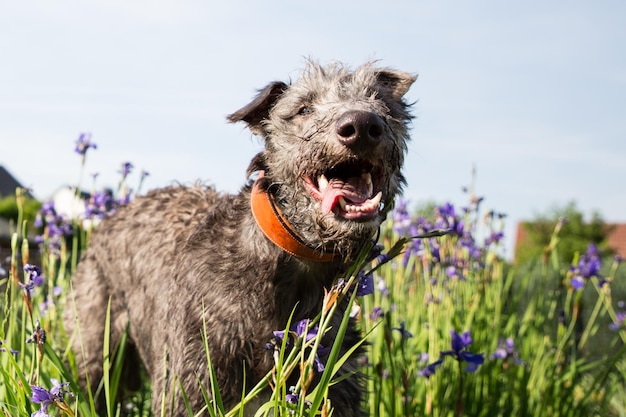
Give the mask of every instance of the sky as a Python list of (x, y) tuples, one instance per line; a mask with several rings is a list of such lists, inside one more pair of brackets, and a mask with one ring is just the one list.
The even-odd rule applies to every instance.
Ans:
[[(81, 183), (89, 189), (92, 173), (99, 173), (97, 187), (116, 186), (122, 162), (130, 161), (136, 167), (129, 184), (138, 183), (140, 170), (149, 171), (143, 190), (178, 183), (190, 183), (200, 179), (225, 192), (235, 192), (244, 184), (247, 164), (263, 144), (241, 125), (227, 123), (224, 117), (248, 103), (258, 89), (275, 80), (295, 80), (309, 57), (324, 63), (337, 60), (355, 67), (367, 61), (417, 74), (419, 78), (407, 95), (416, 116), (404, 172), (409, 183), (403, 196), (412, 203), (451, 202), (460, 207), (467, 202), (461, 188), (471, 183), (473, 166), (476, 170), (474, 185), (477, 194), (484, 197), (484, 208), (506, 213), (506, 252), (512, 252), (516, 223), (573, 201), (589, 217), (595, 210), (608, 222), (626, 222), (626, 29), (626, 1), (610, 0), (599, 2), (534, 0), (522, 2), (480, 1), (363, 0), (302, 2), (272, 1), (59, 0), (53, 1), (23, 0), (0, 5), (0, 162), (39, 199), (48, 199), (61, 185)], [(90, 132), (98, 150), (90, 150), (82, 174), (79, 156), (73, 152), (75, 141), (82, 132)]]

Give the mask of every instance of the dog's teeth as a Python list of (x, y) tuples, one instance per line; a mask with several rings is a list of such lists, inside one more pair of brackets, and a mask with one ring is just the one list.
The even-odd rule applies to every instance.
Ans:
[(348, 207), (349, 207), (346, 202), (343, 196), (339, 196), (338, 199), (338, 201), (342, 210), (347, 211), (348, 211)]
[(378, 206), (380, 204), (382, 197), (382, 192), (378, 192), (370, 201), (372, 205)]
[(328, 186), (329, 182), (327, 178), (323, 175), (320, 175), (318, 179), (318, 187), (319, 191), (323, 193), (324, 191)]

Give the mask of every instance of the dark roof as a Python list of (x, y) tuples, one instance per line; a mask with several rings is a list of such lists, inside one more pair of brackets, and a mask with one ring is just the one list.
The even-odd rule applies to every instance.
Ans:
[(5, 197), (15, 195), (16, 188), (20, 187), (21, 188), (25, 188), (0, 164), (0, 197)]

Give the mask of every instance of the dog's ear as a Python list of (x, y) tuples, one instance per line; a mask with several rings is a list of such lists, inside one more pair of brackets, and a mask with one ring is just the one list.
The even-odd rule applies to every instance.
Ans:
[(260, 152), (252, 159), (247, 169), (246, 173), (247, 177), (252, 176), (255, 172), (266, 171), (267, 169), (267, 165), (265, 156), (263, 152)]
[(417, 76), (404, 72), (385, 68), (377, 71), (376, 74), (377, 83), (381, 91), (389, 94), (394, 100), (400, 100), (408, 91), (410, 87), (416, 80)]
[(247, 123), (249, 128), (254, 134), (262, 136), (264, 131), (263, 125), (263, 121), (267, 119), (270, 111), (276, 101), (288, 87), (284, 82), (276, 81), (270, 84), (258, 92), (257, 96), (248, 104), (239, 110), (226, 117), (228, 121), (233, 122), (243, 121)]

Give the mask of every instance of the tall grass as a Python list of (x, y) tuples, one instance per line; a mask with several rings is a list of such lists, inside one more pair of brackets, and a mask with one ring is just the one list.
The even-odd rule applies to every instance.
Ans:
[[(379, 245), (366, 242), (363, 251), (329, 291), (318, 316), (302, 322), (290, 323), (267, 338), (275, 359), (275, 366), (256, 387), (247, 387), (238, 406), (231, 410), (223, 408), (215, 378), (202, 382), (207, 404), (203, 410), (189, 410), (189, 415), (238, 416), (254, 408), (257, 415), (331, 416), (333, 404), (328, 400), (328, 388), (337, 382), (340, 365), (362, 344), (367, 352), (361, 361), (367, 393), (364, 408), (373, 416), (626, 416), (624, 299), (614, 299), (613, 288), (620, 288), (619, 259), (604, 264), (592, 247), (565, 266), (558, 261), (558, 241), (562, 223), (556, 224), (552, 242), (533, 264), (514, 268), (502, 259), (503, 215), (481, 210), (481, 200), (469, 191), (467, 207), (461, 210), (448, 204), (436, 208), (428, 218), (413, 216), (402, 201), (381, 229)], [(0, 410), (5, 416), (46, 415), (94, 416), (96, 392), (81, 392), (77, 379), (79, 364), (68, 347), (70, 339), (81, 336), (65, 334), (61, 318), (63, 309), (72, 309), (71, 277), (97, 218), (129, 200), (131, 193), (126, 185), (130, 166), (124, 165), (117, 196), (92, 195), (87, 213), (90, 222), (60, 218), (49, 204), (44, 204), (37, 242), (29, 235), (30, 225), (16, 221), (7, 262), (0, 264), (1, 311), (0, 342)], [(150, 386), (147, 378), (139, 393), (123, 392), (121, 370), (125, 342), (112, 347), (104, 334), (106, 348), (102, 359), (107, 371), (97, 391), (105, 394), (104, 415), (150, 415)], [(331, 346), (321, 346), (322, 337), (330, 328), (330, 319), (340, 304), (349, 307), (336, 336), (340, 342), (351, 314), (363, 332), (363, 340), (348, 353), (340, 353), (338, 342)], [(159, 399), (164, 406), (172, 401), (186, 401), (185, 393), (176, 388)], [(88, 142), (79, 153), (83, 172)], [(210, 352), (206, 344), (207, 366), (211, 367)]]
[[(438, 239), (414, 240), (408, 257), (390, 262), (381, 269), (379, 281), (382, 290), (365, 300), (365, 312), (382, 307), (384, 315), (370, 337), (371, 347), (369, 370), (371, 395), (368, 404), (371, 415), (501, 416), (595, 416), (624, 415), (623, 381), (625, 328), (616, 328), (610, 339), (602, 339), (603, 347), (597, 350), (597, 334), (612, 322), (621, 322), (610, 293), (620, 259), (607, 269), (603, 279), (600, 270), (590, 276), (580, 269), (588, 264), (582, 259), (574, 260), (572, 265), (559, 265), (557, 253), (560, 224), (556, 226), (551, 244), (546, 249), (546, 256), (524, 271), (512, 268), (498, 257), (502, 226), (498, 214), (481, 215), (477, 198), (470, 198), (470, 203), (463, 216), (456, 215), (451, 205), (437, 208), (433, 222), (417, 219), (408, 220), (406, 229), (427, 230), (437, 224), (446, 226), (452, 232)], [(459, 349), (452, 346), (452, 332), (470, 332), (471, 342)], [(385, 241), (392, 241), (402, 228), (390, 221), (384, 234)], [(474, 356), (458, 354), (464, 352), (484, 355), (484, 363), (471, 373)], [(485, 243), (479, 244), (473, 237), (479, 234), (479, 220), (483, 220)], [(363, 315), (364, 329), (372, 329), (377, 323), (371, 316)], [(593, 301), (591, 313), (583, 318), (583, 300)], [(398, 330), (400, 321), (404, 323), (404, 334)], [(582, 279), (582, 288), (571, 284)]]

